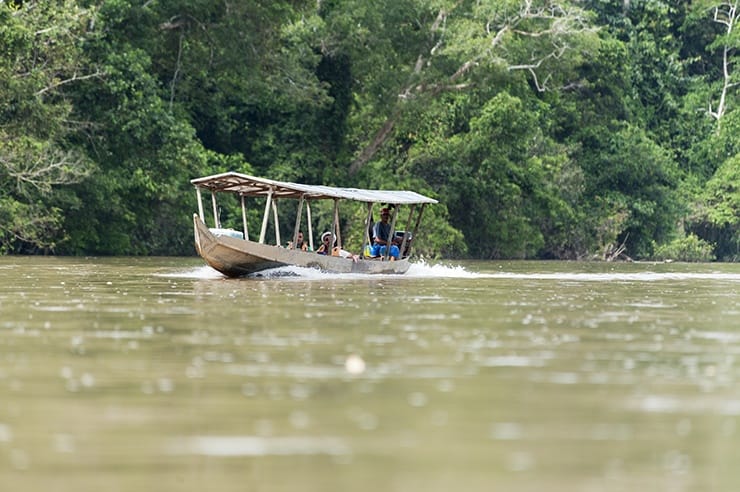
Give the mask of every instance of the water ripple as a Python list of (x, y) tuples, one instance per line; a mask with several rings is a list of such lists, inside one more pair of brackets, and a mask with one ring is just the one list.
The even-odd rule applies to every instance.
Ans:
[(238, 436), (192, 436), (172, 440), (166, 447), (166, 452), (171, 455), (194, 455), (220, 457), (257, 456), (327, 455), (338, 456), (351, 454), (351, 450), (344, 440), (333, 437), (302, 437), (298, 436), (278, 437)]

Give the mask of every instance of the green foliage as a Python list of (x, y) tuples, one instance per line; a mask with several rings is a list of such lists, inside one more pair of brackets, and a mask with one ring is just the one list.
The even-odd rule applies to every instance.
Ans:
[(667, 244), (662, 245), (655, 248), (654, 259), (659, 260), (669, 260), (691, 262), (702, 262), (713, 261), (715, 258), (712, 245), (693, 234), (690, 234), (683, 238), (676, 239)]
[(680, 39), (674, 35), (676, 23), (683, 18), (685, 6), (677, 5), (666, 2), (637, 2), (628, 12), (633, 28), (628, 30), (629, 36), (629, 73), (631, 77), (630, 86), (634, 94), (635, 110), (641, 126), (662, 142), (669, 142), (676, 137), (676, 129), (672, 123), (676, 121), (681, 104), (681, 97), (688, 91), (687, 62), (679, 57)]
[[(414, 247), (425, 256), (493, 258), (607, 258), (622, 250), (634, 258), (649, 258), (658, 253), (699, 257), (710, 245), (720, 259), (740, 259), (738, 186), (740, 117), (736, 75), (738, 34), (715, 21), (714, 12), (728, 2), (705, 0), (691, 2), (586, 0), (461, 2), (453, 0), (345, 0), (253, 2), (94, 0), (0, 2), (0, 251), (8, 253), (123, 254), (192, 254), (193, 176), (237, 170), (280, 179), (361, 187), (410, 188), (439, 198), (442, 204), (429, 207)], [(340, 217), (347, 247), (361, 246), (361, 233), (345, 227), (366, 212), (349, 210)], [(329, 227), (332, 210), (316, 206), (317, 229)], [(222, 219), (238, 227), (241, 214), (225, 206)], [(261, 221), (261, 210), (249, 209), (250, 219)], [(723, 112), (716, 111), (723, 93)]]
[(161, 95), (159, 84), (151, 75), (151, 59), (144, 51), (135, 49), (114, 36), (116, 15), (109, 19), (102, 12), (101, 23), (107, 27), (109, 35), (100, 38), (88, 48), (90, 55), (105, 71), (103, 82), (86, 82), (75, 95), (76, 110), (97, 122), (78, 144), (96, 157), (98, 168), (89, 180), (75, 187), (76, 198), (68, 204), (75, 213), (66, 215), (65, 228), (73, 239), (61, 251), (66, 253), (123, 254), (184, 254), (193, 251), (185, 236), (191, 227), (187, 211), (188, 180), (206, 169), (208, 154), (195, 138), (195, 133), (186, 121), (177, 118)]
[(737, 261), (740, 257), (740, 154), (737, 154), (723, 163), (699, 194), (699, 198), (694, 208), (694, 212), (689, 221), (689, 228), (701, 237), (716, 245), (715, 250), (718, 257), (725, 260)]
[(607, 135), (598, 136), (598, 144), (584, 152), (581, 158), (586, 175), (586, 194), (597, 212), (595, 217), (597, 230), (601, 230), (605, 224), (617, 224), (615, 229), (610, 225), (604, 230), (618, 233), (615, 239), (611, 233), (601, 236), (602, 248), (608, 246), (609, 241), (625, 243), (627, 247), (627, 254), (642, 257), (651, 253), (653, 241), (662, 242), (673, 234), (680, 211), (677, 199), (678, 171), (668, 152), (646, 136), (643, 130), (629, 126), (625, 126)]
[(65, 96), (65, 89), (77, 81), (97, 76), (96, 70), (88, 66), (80, 48), (80, 40), (89, 35), (87, 24), (94, 15), (94, 11), (80, 8), (74, 1), (0, 3), (0, 132), (0, 212), (3, 216), (0, 227), (0, 252), (52, 252), (66, 238), (61, 226), (64, 213), (55, 205), (59, 187), (77, 182), (89, 174), (91, 162), (69, 142), (73, 135), (81, 130), (82, 125), (71, 117), (73, 107)]
[(740, 226), (740, 153), (727, 160), (707, 183), (703, 196), (707, 205), (707, 219), (713, 224), (720, 226)]
[(17, 253), (46, 253), (53, 252), (56, 245), (56, 240), (63, 239), (59, 234), (62, 217), (62, 211), (58, 208), (49, 206), (41, 202), (29, 203), (25, 201), (20, 201), (8, 196), (2, 196), (0, 200), (0, 254)]
[[(566, 231), (573, 219), (567, 192), (575, 192), (572, 180), (576, 174), (568, 176), (570, 162), (559, 155), (562, 150), (544, 137), (535, 112), (525, 108), (523, 101), (508, 94), (501, 93), (488, 100), (476, 116), (469, 120), (469, 128), (459, 126), (456, 111), (439, 115), (441, 126), (453, 134), (444, 141), (434, 138), (422, 138), (418, 149), (413, 152), (413, 165), (406, 170), (441, 188), (440, 197), (447, 205), (451, 220), (463, 232), (468, 252), (476, 257), (492, 258), (509, 257), (532, 257), (546, 249), (546, 256), (558, 249), (567, 249)], [(549, 235), (547, 242), (544, 237), (546, 231)], [(455, 255), (454, 249), (447, 254)]]

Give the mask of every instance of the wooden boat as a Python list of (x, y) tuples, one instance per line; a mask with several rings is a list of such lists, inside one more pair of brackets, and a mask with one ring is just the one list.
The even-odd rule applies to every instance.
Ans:
[[(373, 190), (312, 185), (277, 181), (234, 172), (229, 172), (190, 180), (197, 190), (198, 213), (193, 215), (195, 247), (198, 253), (210, 266), (229, 277), (241, 276), (273, 268), (290, 265), (315, 268), (335, 273), (403, 274), (410, 268), (409, 257), (412, 240), (420, 223), (425, 206), (438, 201), (411, 191)], [(399, 248), (404, 254), (395, 260), (389, 256), (372, 258), (359, 254), (351, 254), (343, 250), (339, 224), (339, 203), (345, 201), (364, 203), (367, 208), (362, 251), (370, 244), (369, 230), (372, 226), (373, 208), (374, 204), (385, 204), (392, 209), (390, 237), (399, 237)], [(335, 238), (334, 255), (321, 255), (313, 251), (313, 230), (311, 216), (311, 203), (317, 200), (332, 200), (334, 205), (332, 230)], [(221, 228), (216, 196), (221, 193), (234, 194), (240, 199), (243, 231)], [(277, 202), (287, 198), (297, 200), (296, 218), (289, 245), (282, 246)], [(264, 212), (258, 241), (251, 240), (247, 223), (246, 198), (264, 199)], [(300, 230), (304, 208), (306, 212), (309, 252), (294, 248)], [(214, 228), (206, 226), (203, 202), (203, 191), (211, 193)], [(395, 230), (401, 206), (410, 206), (405, 232), (399, 234)], [(271, 214), (275, 237), (274, 244), (268, 244), (265, 239)]]

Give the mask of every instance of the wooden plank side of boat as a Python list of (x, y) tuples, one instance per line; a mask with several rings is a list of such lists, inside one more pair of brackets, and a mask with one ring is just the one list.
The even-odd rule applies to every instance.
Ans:
[(196, 251), (211, 267), (228, 276), (235, 277), (249, 274), (272, 268), (290, 265), (313, 268), (336, 273), (395, 274), (405, 273), (411, 267), (407, 258), (396, 261), (385, 261), (344, 258), (340, 257), (320, 255), (313, 252), (306, 252), (225, 236), (215, 236), (197, 215), (193, 214)]
[(227, 237), (218, 237), (212, 234), (206, 225), (195, 214), (194, 219), (195, 243), (197, 252), (206, 262), (210, 266), (227, 276), (234, 277), (245, 275), (266, 269), (283, 266), (283, 264), (266, 259), (261, 256), (252, 254), (239, 243), (248, 243), (245, 241)]

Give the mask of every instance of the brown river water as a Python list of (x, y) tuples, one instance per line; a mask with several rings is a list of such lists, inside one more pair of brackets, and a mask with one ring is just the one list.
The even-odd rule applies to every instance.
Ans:
[(740, 491), (740, 264), (632, 264), (533, 262), (418, 263), (403, 277), (346, 276), (289, 268), (253, 278), (226, 279), (194, 258), (0, 258), (0, 491), (84, 491), (427, 492)]

